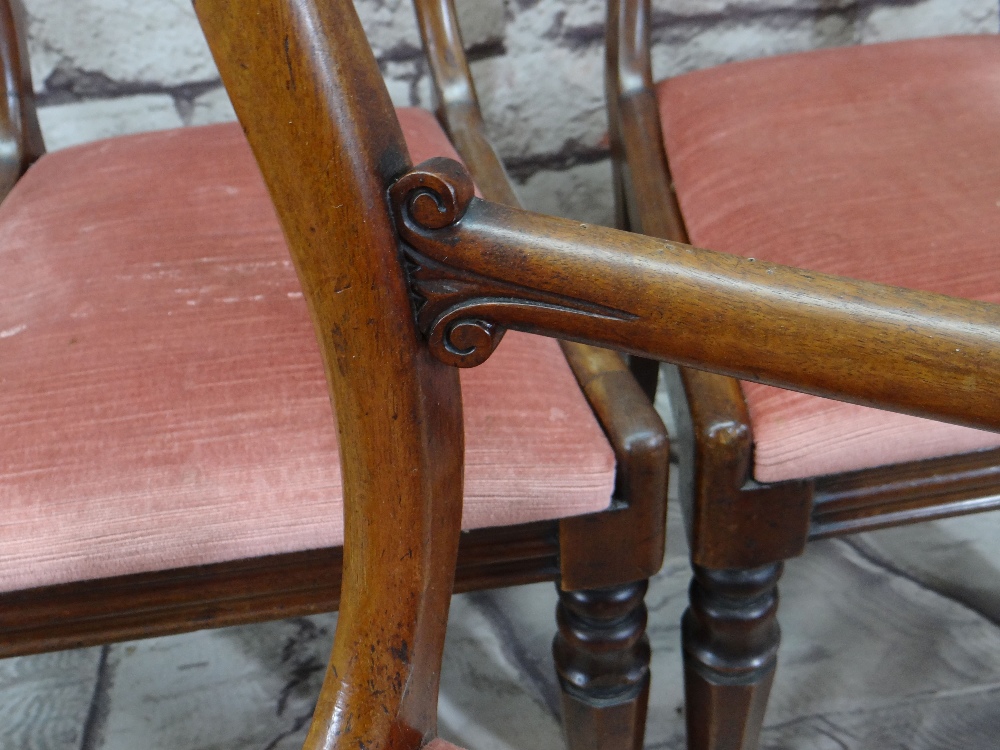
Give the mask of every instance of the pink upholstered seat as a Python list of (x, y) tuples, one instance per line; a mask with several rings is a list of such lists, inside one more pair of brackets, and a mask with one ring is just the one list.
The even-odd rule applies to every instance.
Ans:
[[(693, 244), (830, 273), (1000, 303), (1000, 39), (994, 36), (926, 40), (828, 50), (722, 66), (664, 81), (657, 89), (667, 149), (684, 216)], [(754, 431), (755, 479), (766, 482), (821, 475), (1000, 446), (999, 435), (853, 406), (755, 384), (743, 384)]]
[[(337, 439), (314, 333), (272, 206), (238, 124), (143, 134), (48, 154), (31, 169), (0, 208), (0, 551), (0, 591), (342, 544), (343, 522)], [(510, 524), (597, 511), (608, 506), (614, 479), (614, 456), (553, 340), (510, 333), (487, 364), (462, 373), (467, 433), (465, 528)], [(415, 162), (436, 154), (456, 156), (431, 114), (403, 109), (400, 116)]]

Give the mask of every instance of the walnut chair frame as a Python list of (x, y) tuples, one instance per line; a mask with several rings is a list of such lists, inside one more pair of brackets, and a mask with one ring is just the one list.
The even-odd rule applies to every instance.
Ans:
[[(537, 215), (474, 197), (472, 180), (459, 164), (438, 158), (413, 169), (377, 66), (349, 0), (196, 0), (196, 10), (276, 206), (314, 321), (341, 433), (346, 532), (338, 625), (331, 660), (306, 743), (306, 748), (418, 748), (435, 736), (437, 690), (447, 614), (459, 559), (463, 447), (461, 395), (456, 366), (473, 366), (486, 358), (509, 327), (935, 418), (1000, 431), (1000, 307), (801, 272), (650, 238)], [(279, 610), (287, 604), (263, 575), (255, 592), (247, 581), (212, 603), (179, 604), (200, 573), (145, 581), (155, 592), (120, 621), (120, 632), (160, 632), (174, 605), (211, 623), (213, 617), (237, 619), (257, 593)], [(88, 596), (48, 596), (49, 636), (64, 646), (92, 632), (78, 622), (81, 598), (99, 615), (102, 590)], [(607, 630), (633, 627), (629, 603), (613, 596), (601, 604)], [(427, 291), (416, 268), (431, 268), (451, 281), (416, 307), (411, 292)], [(748, 325), (772, 342), (769, 361), (759, 362), (756, 339), (742, 333)], [(873, 377), (858, 383), (849, 375), (860, 362), (875, 364)], [(335, 566), (311, 570), (331, 591)], [(40, 629), (38, 598), (22, 597)], [(70, 637), (56, 623), (63, 616), (78, 623)], [(135, 580), (122, 585), (139, 602), (144, 592)], [(5, 619), (18, 604), (17, 597), (5, 597)], [(222, 573), (205, 577), (221, 587)]]
[[(614, 450), (618, 467), (615, 495), (607, 512), (461, 533), (454, 588), (458, 592), (551, 580), (559, 583), (558, 630), (553, 649), (562, 692), (569, 747), (642, 747), (649, 683), (650, 655), (643, 598), (647, 580), (662, 564), (665, 536), (668, 447), (664, 426), (618, 354), (605, 349), (565, 342), (563, 353)], [(339, 607), (343, 550), (339, 547), (2, 593), (0, 657), (91, 645), (335, 610)], [(424, 38), (441, 95), (443, 117), (483, 193), (497, 202), (518, 205), (506, 176), (486, 137), (451, 2), (415, 2)], [(36, 111), (19, 3), (0, 0), (0, 55), (6, 95), (0, 106), (0, 199), (45, 151)]]
[[(682, 625), (689, 748), (701, 750), (752, 750), (757, 744), (775, 667), (779, 637), (776, 588), (784, 560), (800, 555), (810, 540), (1000, 508), (1000, 451), (992, 450), (809, 479), (761, 485), (752, 478), (753, 435), (749, 414), (737, 379), (692, 369), (666, 366), (662, 371), (679, 430), (673, 438), (681, 447), (680, 484), (694, 572), (690, 604)], [(686, 243), (687, 233), (671, 179), (668, 158), (664, 148), (650, 55), (650, 0), (608, 0), (606, 83), (618, 225), (654, 237)], [(655, 390), (658, 364), (640, 358), (630, 363), (649, 393)]]
[[(666, 483), (669, 458), (666, 431), (619, 353), (564, 340), (561, 349), (612, 443), (620, 468), (618, 497), (611, 511), (564, 519), (559, 522), (559, 603), (557, 611), (558, 632), (552, 647), (561, 689), (564, 727), (569, 748), (614, 747), (642, 748), (649, 688), (649, 642), (645, 634), (646, 612), (643, 600), (647, 579), (662, 565), (666, 517)], [(453, 0), (413, 0), (438, 102), (437, 114), (484, 198), (516, 209), (521, 207), (501, 162), (487, 136), (475, 86), (466, 57)]]
[[(457, 555), (461, 494), (461, 402), (455, 366), (472, 366), (487, 358), (507, 327), (556, 336), (854, 401), (994, 429), (1000, 428), (1000, 307), (824, 276), (529, 213), (474, 197), (471, 179), (460, 165), (439, 159), (411, 168), (383, 83), (349, 1), (314, 4), (300, 0), (197, 0), (196, 9), (275, 202), (311, 306), (336, 403), (340, 431), (352, 437), (342, 455), (348, 501), (342, 608), (331, 662), (306, 747), (416, 747), (434, 737), (436, 692), (446, 614)], [(451, 281), (429, 298), (419, 268)], [(861, 362), (874, 363), (872, 378), (857, 383), (849, 374)], [(757, 355), (757, 336), (771, 340), (771, 357), (762, 363)], [(425, 301), (413, 308), (409, 292), (415, 287)], [(389, 457), (393, 471), (370, 472)], [(335, 294), (347, 278), (353, 294)], [(347, 211), (328, 211), (334, 200)]]

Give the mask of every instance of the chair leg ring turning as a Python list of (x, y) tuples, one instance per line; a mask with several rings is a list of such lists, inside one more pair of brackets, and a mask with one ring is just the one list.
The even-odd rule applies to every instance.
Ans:
[(689, 750), (753, 750), (757, 747), (767, 701), (775, 669), (780, 632), (776, 617), (778, 603), (777, 584), (784, 565), (779, 562), (757, 568), (732, 570), (712, 570), (696, 566), (690, 592), (690, 605), (683, 618), (682, 634), (685, 668), (686, 702)]
[(560, 590), (557, 611), (558, 632), (553, 643), (554, 660), (562, 689), (564, 720), (568, 744), (574, 750), (592, 748), (622, 748), (638, 750), (642, 747), (649, 687), (650, 646), (646, 632), (647, 612), (643, 597), (648, 586), (644, 580), (610, 588), (568, 592)]

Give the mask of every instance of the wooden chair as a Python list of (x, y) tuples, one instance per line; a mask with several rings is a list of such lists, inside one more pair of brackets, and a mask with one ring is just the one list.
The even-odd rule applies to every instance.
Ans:
[[(649, 0), (611, 0), (608, 14), (607, 85), (620, 221), (636, 231), (817, 271), (997, 302), (1000, 160), (995, 144), (1000, 121), (1000, 40), (995, 36), (936, 39), (822, 51), (722, 66), (654, 84), (650, 61)], [(695, 575), (683, 628), (689, 748), (756, 748), (779, 642), (776, 586), (784, 560), (800, 554), (808, 540), (997, 508), (1000, 502), (1000, 442), (995, 435), (790, 393), (688, 369), (667, 369), (673, 407), (685, 430), (681, 482)], [(768, 359), (770, 343), (757, 356)]]
[[(45, 155), (15, 3), (0, 2), (0, 50), (6, 93), (0, 123), (0, 196), (0, 250), (8, 292), (0, 311), (2, 453), (0, 496), (9, 511), (0, 526), (5, 565), (0, 573), (0, 655), (11, 656), (333, 610), (338, 607), (343, 556), (343, 491), (329, 397), (307, 311), (314, 290), (300, 286), (263, 182), (238, 123), (119, 138)], [(555, 648), (570, 747), (641, 747), (649, 680), (644, 598), (646, 579), (660, 568), (664, 545), (668, 450), (663, 424), (616, 353), (515, 333), (488, 367), (464, 374), (466, 443), (463, 525), (454, 588), (462, 592), (552, 579), (561, 585)], [(431, 113), (405, 108), (397, 113), (411, 154), (459, 158)], [(514, 200), (488, 144), (458, 135), (484, 192), (506, 203)], [(380, 521), (401, 533), (390, 512)], [(356, 435), (340, 433), (341, 448)], [(421, 4), (425, 21), (435, 8)]]
[[(293, 0), (199, 0), (196, 6), (225, 81), (271, 191), (313, 310), (340, 426), (353, 450), (341, 452), (348, 503), (342, 608), (332, 658), (306, 747), (417, 747), (434, 737), (435, 698), (445, 619), (456, 559), (461, 497), (461, 394), (455, 366), (479, 365), (509, 328), (585, 341), (818, 393), (994, 429), (999, 428), (1000, 307), (841, 279), (533, 214), (475, 198), (472, 180), (458, 163), (437, 159), (412, 168), (376, 66), (347, 0), (317, 4)], [(760, 362), (760, 343), (769, 341), (769, 358)]]
[[(345, 503), (340, 616), (331, 662), (307, 744), (311, 748), (416, 748), (434, 737), (437, 685), (448, 605), (460, 566), (465, 464), (463, 412), (474, 412), (469, 382), (460, 383), (457, 367), (483, 363), (509, 328), (566, 338), (968, 424), (1000, 430), (1000, 307), (836, 279), (529, 213), (475, 198), (472, 181), (457, 162), (436, 158), (412, 169), (402, 128), (387, 95), (350, 0), (198, 0), (196, 8), (269, 189), (312, 317), (336, 412)], [(4, 596), (4, 631), (49, 648), (174, 630), (316, 607), (315, 589), (334, 593), (339, 557), (303, 554), (277, 566), (260, 559), (31, 589)], [(563, 600), (563, 636), (583, 654), (581, 671), (608, 658), (639, 665), (627, 675), (641, 688), (646, 678), (643, 662), (615, 655), (643, 652), (637, 586)], [(172, 347), (183, 345), (163, 321), (201, 299), (168, 275), (185, 304), (154, 320), (131, 318), (153, 305), (148, 294), (113, 331), (149, 357), (155, 332)], [(613, 710), (580, 733), (592, 742), (632, 742), (633, 708), (621, 705), (621, 679), (606, 694)], [(269, 215), (255, 203), (213, 236), (217, 255), (195, 254), (185, 267), (199, 268), (237, 241), (244, 261), (256, 223)], [(270, 336), (252, 360), (287, 361), (266, 321), (245, 313), (223, 330), (247, 347), (255, 335)], [(250, 183), (233, 184), (234, 166), (219, 159), (221, 136), (209, 133), (213, 142), (193, 160), (224, 176), (216, 196), (239, 197)], [(74, 327), (104, 311), (72, 306), (52, 335), (65, 352), (57, 376), (73, 365)], [(34, 193), (48, 157), (40, 158), (2, 205), (6, 212)], [(181, 372), (190, 397), (223, 378), (217, 370)], [(177, 268), (128, 263), (119, 272), (152, 283)], [(71, 284), (50, 283), (30, 325), (74, 288)], [(91, 487), (92, 475), (70, 454), (65, 465), (74, 491)], [(768, 363), (757, 363), (758, 340), (741, 332), (749, 325), (763, 338), (779, 340)], [(47, 437), (89, 449), (65, 418)], [(117, 403), (136, 396), (157, 374), (154, 366), (139, 385), (114, 384)], [(82, 225), (63, 224), (72, 240), (102, 229), (90, 214)], [(183, 225), (214, 193), (205, 189), (184, 204)], [(226, 374), (243, 392), (257, 382), (237, 367)], [(54, 277), (66, 255), (56, 246), (43, 269)], [(37, 420), (52, 409), (48, 394), (31, 402)], [(127, 174), (136, 169), (143, 138), (131, 142)], [(862, 383), (846, 375), (865, 362), (875, 367)], [(153, 142), (172, 162), (180, 156), (165, 140)], [(90, 415), (107, 425), (116, 415), (108, 406)], [(83, 396), (86, 383), (72, 377), (66, 387)], [(4, 457), (22, 450), (20, 443), (8, 440)], [(100, 363), (120, 371), (123, 362), (105, 359)], [(248, 275), (258, 267), (252, 262), (235, 270)], [(111, 162), (108, 144), (96, 166)], [(3, 341), (23, 341), (26, 327)], [(217, 414), (186, 427), (196, 431)], [(175, 430), (171, 446), (188, 437)], [(163, 367), (179, 359), (172, 348)], [(197, 463), (187, 479), (200, 479)]]

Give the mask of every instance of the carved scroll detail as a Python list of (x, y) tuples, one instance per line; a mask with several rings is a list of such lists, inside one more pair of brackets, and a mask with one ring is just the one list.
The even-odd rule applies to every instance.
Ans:
[(418, 327), (426, 337), (432, 353), (444, 363), (460, 367), (473, 367), (485, 361), (496, 348), (509, 325), (532, 331), (531, 319), (549, 314), (572, 315), (628, 320), (636, 317), (628, 313), (569, 297), (495, 279), (431, 256), (440, 244), (436, 234), (459, 225), (474, 198), (474, 188), (468, 174), (459, 163), (443, 158), (435, 158), (423, 163), (401, 178), (390, 190), (390, 198), (400, 233), (404, 240), (402, 250)]

